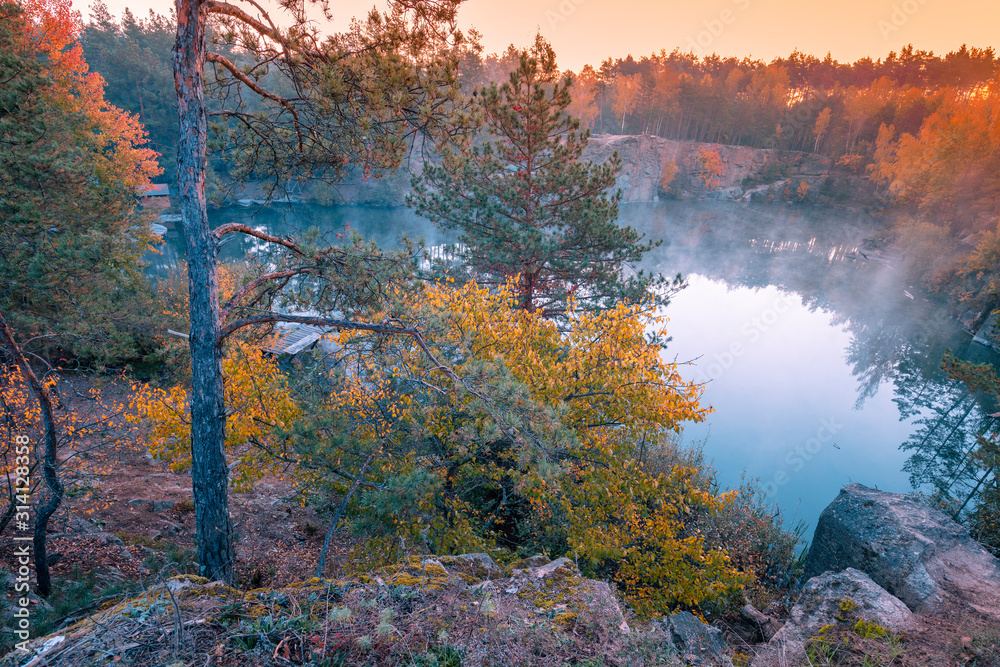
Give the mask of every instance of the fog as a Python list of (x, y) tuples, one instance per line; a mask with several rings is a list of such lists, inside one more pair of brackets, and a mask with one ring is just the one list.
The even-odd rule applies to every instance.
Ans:
[[(911, 480), (925, 489), (950, 484), (953, 491), (970, 482), (963, 473), (964, 454), (989, 422), (984, 416), (992, 407), (981, 397), (973, 397), (939, 370), (941, 356), (947, 348), (966, 359), (996, 361), (993, 351), (974, 343), (949, 313), (907, 282), (904, 260), (879, 250), (879, 222), (861, 212), (800, 205), (717, 202), (668, 202), (622, 206), (620, 221), (663, 244), (648, 253), (641, 267), (672, 275), (681, 272), (690, 282), (666, 308), (672, 340), (663, 354), (681, 364), (681, 375), (704, 385), (703, 401), (716, 408), (705, 423), (688, 425), (682, 437), (687, 444), (703, 447), (725, 487), (738, 485), (742, 476), (758, 478), (789, 519), (812, 523), (844, 484), (854, 481), (893, 491), (911, 491)], [(211, 213), (214, 225), (237, 220), (285, 236), (315, 225), (335, 239), (356, 231), (386, 247), (395, 247), (402, 233), (432, 246), (452, 240), (406, 208), (300, 207), (228, 208)], [(184, 252), (175, 232), (170, 232), (159, 254), (150, 257), (150, 272), (162, 276)], [(249, 240), (228, 242), (221, 255), (228, 259), (259, 251)]]

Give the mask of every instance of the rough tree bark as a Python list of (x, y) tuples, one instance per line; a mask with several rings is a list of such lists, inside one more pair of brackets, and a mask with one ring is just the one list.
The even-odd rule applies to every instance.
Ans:
[(177, 39), (174, 51), (174, 74), (178, 103), (180, 131), (177, 164), (179, 201), (187, 250), (191, 325), (189, 342), (192, 368), (191, 417), (192, 480), (197, 528), (198, 561), (201, 575), (211, 580), (232, 581), (233, 554), (228, 506), (228, 478), (224, 451), (225, 413), (219, 332), (220, 324), (216, 268), (217, 240), (210, 228), (206, 210), (205, 179), (207, 120), (204, 100), (203, 73), (205, 58), (205, 27), (207, 14), (201, 0), (175, 0), (177, 15)]
[[(430, 81), (426, 86), (418, 76), (402, 76), (402, 66), (391, 56), (374, 63), (392, 73), (369, 82), (373, 91), (353, 79), (372, 67), (371, 54), (392, 48), (400, 41), (433, 46), (444, 38), (435, 31), (438, 25), (450, 26), (447, 36), (454, 32), (454, 12), (459, 0), (400, 0), (383, 20), (372, 21), (370, 28), (387, 31), (360, 39), (355, 66), (335, 75), (351, 80), (352, 93), (342, 107), (317, 107), (300, 91), (288, 99), (267, 91), (223, 57), (206, 51), (205, 33), (209, 14), (229, 19), (238, 30), (264, 37), (267, 66), (275, 59), (287, 58), (289, 80), (298, 82), (296, 67), (328, 67), (334, 62), (344, 64), (347, 51), (331, 58), (321, 49), (336, 48), (306, 30), (280, 31), (256, 0), (246, 0), (262, 18), (255, 18), (234, 4), (219, 0), (176, 0), (177, 38), (174, 49), (174, 72), (180, 127), (177, 164), (179, 201), (188, 262), (192, 385), (190, 395), (192, 473), (197, 529), (198, 560), (202, 576), (231, 583), (234, 560), (228, 504), (228, 472), (225, 456), (225, 413), (221, 350), (226, 337), (242, 327), (279, 321), (298, 322), (414, 336), (426, 355), (431, 355), (416, 330), (400, 327), (273, 314), (248, 317), (226, 324), (244, 297), (264, 289), (270, 283), (285, 284), (293, 277), (323, 272), (325, 265), (338, 263), (332, 247), (307, 253), (291, 239), (278, 238), (243, 225), (225, 225), (212, 232), (207, 217), (205, 191), (207, 119), (203, 73), (206, 61), (223, 67), (240, 83), (282, 111), (278, 118), (259, 119), (266, 127), (249, 133), (256, 140), (267, 141), (292, 129), (297, 140), (275, 151), (273, 164), (255, 165), (251, 172), (266, 168), (276, 173), (291, 169), (295, 152), (312, 152), (306, 163), (308, 174), (324, 165), (330, 173), (341, 174), (351, 152), (361, 154), (365, 171), (397, 166), (403, 156), (398, 150), (398, 140), (420, 131), (428, 133), (452, 115), (444, 89), (457, 96), (457, 81), (451, 68), (441, 70), (442, 81)], [(247, 234), (281, 247), (305, 265), (266, 274), (244, 286), (223, 308), (219, 305), (216, 260), (221, 238), (228, 233)], [(382, 128), (373, 140), (356, 126), (359, 111)], [(215, 115), (250, 125), (249, 116), (239, 111)], [(408, 11), (422, 25), (410, 32), (402, 22)], [(311, 84), (322, 89), (325, 73)], [(281, 4), (289, 10), (294, 1)], [(306, 22), (301, 11), (296, 20)], [(303, 140), (310, 137), (308, 151)]]

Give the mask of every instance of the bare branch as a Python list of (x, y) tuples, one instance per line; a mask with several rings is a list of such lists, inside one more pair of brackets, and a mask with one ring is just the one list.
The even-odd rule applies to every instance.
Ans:
[(304, 146), (304, 138), (301, 131), (301, 123), (298, 113), (290, 99), (278, 96), (268, 91), (244, 73), (234, 64), (225, 57), (213, 52), (206, 52), (206, 61), (214, 63), (223, 67), (231, 73), (238, 80), (262, 97), (275, 102), (287, 110), (292, 115), (300, 151)]
[(267, 273), (249, 282), (232, 296), (221, 308), (219, 318), (220, 322), (224, 322), (240, 299), (253, 290), (273, 280), (292, 277), (298, 275), (312, 272), (313, 269), (304, 267), (283, 271)]
[(239, 223), (228, 223), (216, 228), (213, 232), (217, 238), (221, 239), (224, 235), (234, 232), (242, 233), (265, 241), (283, 246), (302, 256), (306, 256), (297, 244), (289, 239), (278, 237), (255, 229), (245, 224)]

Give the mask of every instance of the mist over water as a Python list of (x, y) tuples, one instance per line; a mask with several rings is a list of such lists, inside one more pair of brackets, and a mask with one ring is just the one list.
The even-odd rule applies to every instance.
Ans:
[[(685, 274), (690, 284), (666, 308), (672, 340), (665, 354), (683, 364), (681, 375), (704, 384), (703, 401), (716, 409), (706, 422), (685, 427), (684, 441), (701, 444), (725, 486), (738, 486), (742, 474), (759, 479), (786, 514), (811, 524), (842, 487), (851, 481), (899, 492), (911, 491), (910, 472), (902, 470), (913, 452), (899, 449), (909, 439), (926, 440), (927, 422), (937, 419), (935, 395), (956, 389), (938, 368), (947, 347), (962, 357), (992, 361), (995, 355), (972, 341), (942, 308), (922, 298), (920, 291), (906, 283), (900, 259), (883, 257), (865, 241), (877, 234), (877, 222), (861, 213), (813, 207), (701, 203), (631, 206), (624, 211), (622, 221), (665, 243), (647, 256), (646, 267)], [(975, 440), (974, 418), (952, 433), (952, 447)]]
[[(716, 202), (669, 202), (622, 206), (620, 222), (664, 243), (648, 253), (641, 267), (671, 276), (681, 272), (690, 283), (666, 307), (672, 340), (663, 354), (680, 363), (683, 378), (705, 384), (702, 401), (716, 409), (704, 423), (685, 425), (683, 442), (703, 447), (725, 488), (737, 486), (742, 475), (758, 479), (789, 518), (812, 524), (842, 486), (852, 481), (893, 491), (911, 491), (911, 475), (922, 485), (960, 478), (964, 455), (980, 432), (993, 428), (988, 401), (971, 395), (939, 370), (941, 357), (948, 347), (961, 358), (996, 363), (995, 353), (975, 343), (946, 312), (906, 282), (900, 260), (878, 252), (868, 240), (878, 233), (877, 222), (863, 213), (817, 207)], [(434, 245), (454, 240), (406, 208), (298, 207), (257, 209), (229, 208), (209, 213), (214, 225), (237, 220), (279, 235), (296, 234), (312, 225), (334, 236), (354, 230), (388, 248), (396, 246), (401, 233)], [(184, 252), (175, 232), (151, 260), (150, 272), (163, 276)], [(249, 239), (226, 243), (221, 256), (234, 259), (257, 249)]]

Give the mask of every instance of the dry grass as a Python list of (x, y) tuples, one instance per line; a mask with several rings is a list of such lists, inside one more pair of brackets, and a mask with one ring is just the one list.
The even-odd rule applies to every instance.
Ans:
[[(516, 578), (470, 587), (450, 566), (451, 580), (444, 584), (433, 577), (425, 577), (419, 586), (391, 585), (381, 577), (368, 581), (311, 581), (277, 590), (239, 591), (189, 576), (178, 577), (133, 597), (123, 599), (59, 634), (66, 639), (47, 654), (46, 664), (55, 667), (114, 664), (165, 665), (182, 661), (187, 665), (326, 665), (449, 667), (510, 667), (516, 665), (678, 665), (665, 638), (655, 630), (620, 632), (599, 608), (554, 605), (548, 609), (537, 607), (535, 596), (518, 595)], [(406, 576), (419, 573), (411, 568)]]

